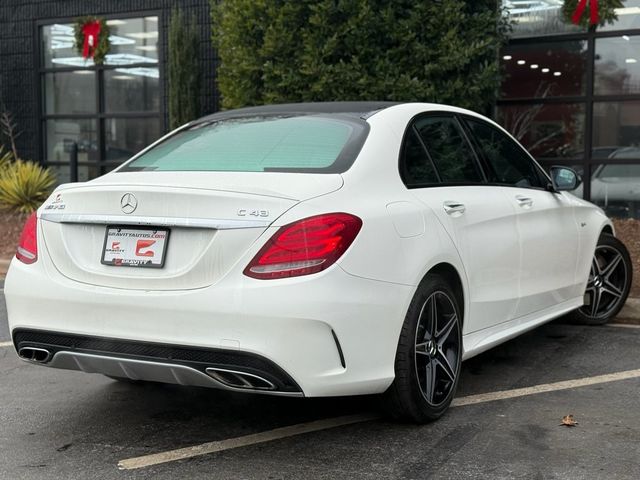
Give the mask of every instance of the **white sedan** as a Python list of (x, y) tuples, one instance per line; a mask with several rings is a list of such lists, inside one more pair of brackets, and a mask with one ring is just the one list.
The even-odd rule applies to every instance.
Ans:
[(91, 182), (61, 185), (27, 223), (6, 280), (5, 289), (11, 334), (19, 357), (43, 366), (103, 374), (118, 379), (154, 381), (292, 396), (325, 396), (383, 394), (392, 416), (422, 423), (442, 416), (454, 396), (462, 361), (568, 312), (586, 323), (604, 323), (621, 309), (632, 282), (629, 256), (601, 209), (566, 192), (576, 188), (581, 179), (569, 168), (553, 167), (551, 179), (517, 142), (495, 123), (475, 113), (439, 104), (320, 103), (266, 106), (222, 112), (197, 120), (167, 135), (112, 172)]

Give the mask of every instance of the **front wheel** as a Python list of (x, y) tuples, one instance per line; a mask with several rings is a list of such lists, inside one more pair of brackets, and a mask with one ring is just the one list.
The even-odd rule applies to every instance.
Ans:
[(428, 275), (421, 283), (411, 303), (405, 319), (398, 344), (395, 363), (395, 380), (384, 395), (386, 411), (395, 419), (424, 423), (435, 420), (444, 414), (454, 397), (460, 373), (462, 354), (462, 333), (460, 311), (456, 297), (451, 288), (443, 278), (437, 275)]
[(606, 323), (617, 315), (624, 305), (628, 296), (632, 281), (632, 263), (627, 249), (623, 243), (612, 235), (603, 233), (600, 237), (594, 253), (585, 295), (585, 304), (571, 314), (573, 320), (583, 324), (594, 325), (601, 325)]

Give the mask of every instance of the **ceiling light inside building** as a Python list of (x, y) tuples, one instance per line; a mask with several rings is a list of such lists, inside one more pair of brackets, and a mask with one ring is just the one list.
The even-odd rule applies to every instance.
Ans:
[(627, 58), (626, 60), (625, 58), (625, 63), (629, 64), (633, 64), (637, 63), (637, 59), (635, 58)]
[(622, 35), (622, 38), (627, 41), (630, 41), (630, 37), (627, 35)]
[(561, 76), (562, 74), (561, 72), (557, 71), (555, 73), (554, 71), (554, 76)]
[(502, 57), (504, 58), (502, 59), (507, 61), (512, 59), (512, 56), (510, 55), (505, 55)]
[(517, 63), (519, 65), (523, 65), (527, 62), (524, 60), (518, 60)]
[(548, 68), (543, 68), (541, 71), (544, 73), (547, 73), (551, 70)]
[(539, 65), (537, 64), (534, 64), (530, 65), (530, 68), (533, 69), (538, 69), (539, 67)]

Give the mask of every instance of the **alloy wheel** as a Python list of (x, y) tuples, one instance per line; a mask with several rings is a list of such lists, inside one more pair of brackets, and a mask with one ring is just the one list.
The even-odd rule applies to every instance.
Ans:
[(461, 342), (460, 327), (454, 303), (446, 293), (441, 291), (436, 291), (430, 295), (422, 306), (416, 330), (415, 343), (415, 360), (416, 374), (420, 390), (427, 403), (432, 406), (437, 406), (445, 402), (455, 386), (459, 370), (461, 350)]
[(593, 318), (606, 318), (615, 310), (624, 299), (624, 293), (628, 275), (627, 265), (621, 252), (612, 246), (601, 245), (596, 248), (592, 262), (586, 293), (589, 297), (589, 303), (580, 309), (583, 314)]

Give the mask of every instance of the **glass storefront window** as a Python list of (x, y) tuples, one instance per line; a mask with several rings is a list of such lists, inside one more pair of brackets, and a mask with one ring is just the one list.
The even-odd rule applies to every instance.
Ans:
[(44, 110), (45, 114), (71, 114), (96, 113), (95, 76), (95, 72), (88, 70), (81, 70), (79, 71), (48, 73), (43, 75), (44, 101)]
[(97, 121), (88, 119), (58, 119), (45, 121), (46, 139), (46, 160), (52, 162), (69, 162), (74, 142), (78, 144), (78, 161), (98, 161), (99, 157), (99, 151), (97, 139)]
[(123, 161), (131, 157), (160, 137), (160, 123), (158, 118), (119, 118), (117, 119), (107, 119), (105, 123), (106, 135), (106, 161)]
[(629, 30), (631, 29), (640, 29), (640, 0), (625, 0), (623, 8), (617, 9), (618, 20), (611, 25), (607, 25), (598, 28), (601, 31)]
[(608, 216), (620, 218), (640, 218), (640, 164), (606, 164), (593, 167), (593, 171), (591, 179), (591, 201), (604, 209)]
[(540, 98), (562, 96), (577, 96), (585, 94), (586, 88), (587, 41), (566, 41), (564, 42), (543, 42), (535, 44), (527, 44), (511, 45), (504, 48), (500, 58), (503, 71), (503, 78), (501, 92), (502, 98)]
[(584, 153), (584, 138), (585, 108), (583, 104), (565, 104), (506, 105), (498, 107), (498, 121), (509, 132), (536, 158), (581, 158)]
[(640, 36), (622, 35), (615, 37), (596, 39), (595, 60), (595, 73), (594, 94), (598, 95), (617, 94), (640, 94)]
[(53, 24), (40, 27), (42, 112), (44, 164), (52, 163), (56, 170), (60, 181), (67, 181), (72, 177), (69, 165), (71, 153), (77, 143), (78, 153), (78, 177), (80, 181), (93, 178), (113, 168), (159, 138), (162, 133), (161, 96), (161, 81), (158, 63), (159, 24), (157, 15), (137, 18), (108, 19), (111, 47), (103, 65), (94, 65), (93, 61), (83, 59), (74, 46), (73, 24)]
[(625, 102), (594, 102), (592, 157), (597, 158), (615, 158), (640, 159), (640, 101), (629, 101)]
[[(110, 50), (105, 59), (105, 65), (126, 65), (138, 63), (157, 63), (158, 53), (157, 47), (158, 39), (158, 17), (151, 17), (107, 20), (110, 31)], [(83, 58), (74, 47), (74, 24), (54, 24), (42, 27), (41, 43), (43, 55), (43, 66), (49, 68), (72, 67), (89, 67), (94, 65), (93, 60)]]
[(562, 19), (561, 10), (564, 0), (506, 0), (502, 2), (513, 24), (512, 37), (524, 37), (550, 35), (569, 33), (583, 32), (584, 28), (566, 22)]
[(159, 80), (159, 71), (157, 67), (149, 68), (120, 68), (105, 71), (104, 80), (105, 112), (152, 111), (160, 111)]

